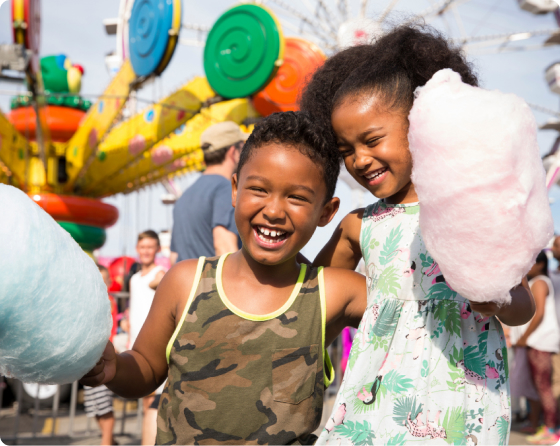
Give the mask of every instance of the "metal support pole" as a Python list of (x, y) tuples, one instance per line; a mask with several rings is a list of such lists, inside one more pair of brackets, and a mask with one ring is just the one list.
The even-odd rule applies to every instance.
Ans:
[(136, 420), (137, 428), (137, 432), (142, 432), (143, 416), (143, 406), (142, 402), (144, 401), (140, 397), (137, 401), (137, 422)]
[(56, 425), (58, 414), (60, 398), (60, 385), (58, 385), (57, 388), (54, 398), (52, 412), (52, 425), (51, 436), (54, 436), (55, 434), (56, 429)]
[(2, 407), (3, 399), (3, 391), (5, 384), (6, 386), (5, 382), (6, 382), (3, 376), (0, 375), (0, 408)]
[(22, 401), (23, 384), (19, 381), (17, 381), (17, 384), (18, 382), (16, 394), (17, 392), (17, 406), (16, 417), (14, 425), (14, 438), (17, 439), (18, 437), (19, 425), (21, 409)]
[(121, 435), (124, 435), (125, 429), (126, 411), (126, 407), (127, 401), (125, 400), (123, 400), (123, 407), (121, 423)]
[(38, 384), (34, 402), (34, 410), (32, 428), (32, 436), (36, 438), (37, 423), (38, 419), (39, 407), (40, 400), (39, 399), (39, 395), (41, 386), (42, 385)]
[(72, 383), (71, 395), (70, 410), (70, 414), (69, 425), (68, 436), (72, 437), (73, 435), (73, 428), (76, 411), (77, 398), (78, 382), (76, 381)]

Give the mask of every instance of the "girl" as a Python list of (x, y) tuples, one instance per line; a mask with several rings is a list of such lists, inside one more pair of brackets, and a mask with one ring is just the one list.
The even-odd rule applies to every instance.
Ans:
[(526, 348), (526, 355), (532, 380), (536, 389), (540, 401), (529, 399), (531, 410), (530, 416), (534, 428), (539, 420), (541, 405), (543, 410), (545, 425), (535, 435), (528, 437), (528, 441), (534, 444), (556, 444), (559, 438), (555, 431), (557, 424), (557, 404), (552, 391), (552, 354), (558, 353), (560, 345), (560, 334), (556, 318), (553, 285), (548, 276), (548, 259), (545, 253), (541, 252), (537, 257), (536, 262), (528, 273), (529, 284), (536, 303), (536, 310), (535, 315), (529, 323), (523, 326), (513, 327), (510, 332), (511, 341), (516, 348), (516, 357), (519, 349)]
[(338, 146), (348, 172), (381, 201), (351, 213), (343, 219), (333, 236), (315, 260), (315, 264), (355, 269), (362, 256), (366, 262), (368, 306), (354, 339), (347, 370), (330, 418), (318, 443), (371, 444), (403, 444), (407, 442), (446, 442), (450, 444), (507, 444), (510, 420), (507, 357), (501, 327), (495, 316), (511, 326), (525, 323), (534, 313), (534, 304), (526, 282), (512, 290), (512, 304), (499, 307), (494, 303), (476, 304), (451, 289), (424, 244), (419, 228), (419, 203), (411, 177), (412, 166), (407, 137), (409, 112), (413, 104), (415, 88), (424, 85), (439, 69), (452, 68), (468, 84), (477, 85), (476, 76), (459, 51), (450, 47), (446, 40), (431, 29), (417, 26), (403, 26), (395, 29), (370, 46), (350, 48), (333, 57), (314, 75), (302, 97), (301, 108), (332, 125), (332, 144)]

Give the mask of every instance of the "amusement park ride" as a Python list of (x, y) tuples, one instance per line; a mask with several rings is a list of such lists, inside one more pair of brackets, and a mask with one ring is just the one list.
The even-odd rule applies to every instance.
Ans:
[[(304, 15), (287, 0), (272, 0), (237, 5), (223, 13), (212, 27), (182, 23), (181, 0), (121, 0), (119, 18), (105, 20), (106, 31), (117, 36), (117, 51), (105, 60), (113, 78), (94, 104), (79, 96), (83, 67), (73, 64), (63, 55), (39, 58), (40, 28), (40, 0), (11, 0), (14, 45), (0, 45), (0, 78), (24, 76), (29, 92), (13, 99), (9, 115), (0, 114), (0, 182), (13, 185), (25, 191), (57, 221), (88, 253), (102, 246), (106, 237), (105, 229), (118, 221), (118, 209), (101, 201), (103, 197), (132, 192), (187, 172), (205, 168), (198, 138), (209, 125), (226, 120), (234, 121), (248, 130), (261, 117), (277, 111), (295, 110), (297, 96), (307, 77), (336, 49), (367, 41), (383, 31), (383, 22), (399, 0), (390, 0), (382, 13), (374, 19), (367, 18), (368, 0), (360, 0), (360, 15), (351, 18), (349, 1), (335, 0), (336, 12), (323, 0), (301, 0), (314, 14)], [(204, 77), (194, 78), (166, 97), (135, 114), (127, 108), (127, 103), (137, 90), (165, 70), (178, 43), (204, 47)], [(547, 38), (540, 45), (560, 44), (560, 30), (547, 30), (480, 37), (461, 36), (457, 41), (466, 48), (508, 48), (508, 44), (543, 34)], [(431, 6), (408, 20), (425, 19), (456, 13), (455, 6), (468, 0), (431, 1)], [(520, 7), (534, 13), (558, 12), (558, 6), (551, 0), (519, 0)], [(556, 69), (552, 85), (560, 85), (560, 69)], [(194, 34), (194, 38), (180, 38), (181, 31)], [(283, 29), (299, 36), (285, 38)]]

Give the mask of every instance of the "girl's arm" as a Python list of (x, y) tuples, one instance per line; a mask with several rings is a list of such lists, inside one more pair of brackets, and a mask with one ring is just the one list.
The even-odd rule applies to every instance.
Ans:
[(325, 346), (328, 346), (339, 334), (345, 326), (351, 326), (357, 329), (367, 305), (367, 289), (365, 277), (361, 274), (348, 270), (336, 268), (325, 268), (324, 273), (325, 283), (326, 317), (326, 325)]
[(177, 264), (166, 274), (158, 287), (148, 316), (132, 349), (117, 355), (111, 343), (108, 343), (102, 357), (95, 367), (79, 381), (84, 385), (93, 386), (104, 384), (115, 393), (126, 398), (138, 398), (148, 395), (163, 383), (167, 377), (168, 367), (166, 356), (166, 347), (173, 334), (177, 322), (180, 318), (196, 272), (197, 260), (188, 260)]
[(531, 290), (534, 297), (536, 307), (536, 311), (534, 311), (534, 316), (523, 335), (519, 339), (516, 345), (519, 346), (525, 346), (528, 338), (538, 327), (542, 322), (544, 316), (546, 300), (549, 290), (545, 281), (537, 280), (532, 284)]
[[(512, 298), (510, 304), (501, 306), (501, 307), (492, 302), (482, 303), (470, 302), (472, 310), (477, 312), (485, 316), (497, 316), (505, 325), (512, 326), (523, 325), (531, 319), (535, 313), (535, 300), (528, 285), (528, 281), (524, 278), (521, 283), (510, 291)], [(545, 299), (547, 294), (543, 295)]]
[(362, 256), (359, 239), (360, 235), (361, 225), (364, 209), (362, 208), (353, 211), (344, 217), (334, 232), (331, 238), (325, 246), (320, 252), (313, 263), (314, 266), (327, 266), (355, 270)]

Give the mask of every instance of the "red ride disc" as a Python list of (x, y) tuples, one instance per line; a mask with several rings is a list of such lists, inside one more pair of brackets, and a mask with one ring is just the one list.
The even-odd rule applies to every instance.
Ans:
[[(45, 107), (46, 123), (50, 133), (51, 139), (55, 142), (66, 142), (73, 136), (86, 113), (82, 110), (66, 107), (50, 105)], [(18, 131), (29, 140), (34, 141), (36, 138), (36, 115), (33, 107), (29, 106), (27, 107), (21, 107), (13, 110), (7, 115), (10, 122)]]
[(295, 111), (299, 109), (297, 102), (298, 96), (306, 83), (314, 72), (324, 63), (325, 56), (319, 47), (312, 43), (298, 38), (289, 37), (285, 39), (285, 45), (284, 62), (271, 82), (260, 92), (253, 96), (253, 103), (255, 108), (261, 115), (266, 116), (276, 112), (289, 111)]
[(69, 196), (45, 193), (39, 194), (29, 194), (32, 199), (57, 221), (61, 221), (106, 228), (111, 226), (117, 221), (119, 213), (117, 208), (100, 200), (75, 196)]

